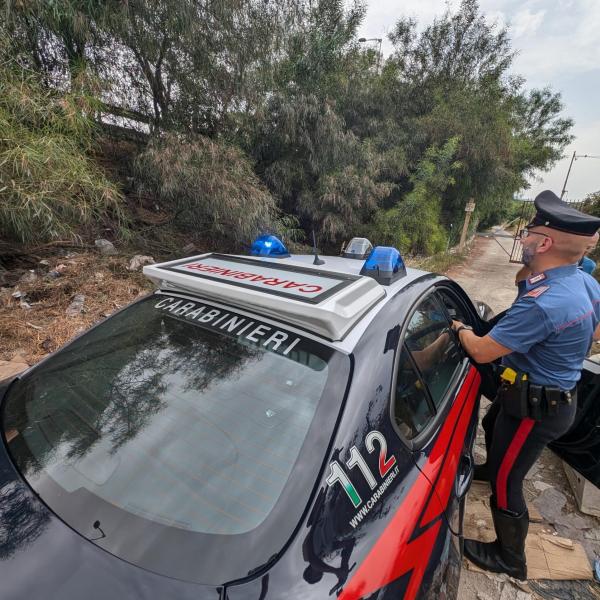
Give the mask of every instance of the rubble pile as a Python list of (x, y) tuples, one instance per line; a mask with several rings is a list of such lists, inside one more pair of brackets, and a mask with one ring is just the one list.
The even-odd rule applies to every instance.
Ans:
[(37, 362), (45, 355), (61, 346), (74, 336), (152, 289), (152, 285), (141, 273), (142, 266), (154, 262), (153, 257), (138, 255), (121, 255), (108, 240), (99, 240), (93, 248), (74, 248), (48, 247), (43, 254), (18, 254), (9, 257), (1, 256), (0, 266), (0, 361), (13, 362), (15, 357), (26, 366)]

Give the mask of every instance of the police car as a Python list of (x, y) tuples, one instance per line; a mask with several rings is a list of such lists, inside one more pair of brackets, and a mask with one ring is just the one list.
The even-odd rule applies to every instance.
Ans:
[(490, 377), (485, 367), (475, 368), (461, 349), (449, 323), (456, 318), (481, 331), (485, 325), (461, 287), (444, 277), (405, 267), (399, 252), (356, 239), (341, 257), (291, 256), (277, 237), (264, 236), (255, 242), (251, 256), (208, 254), (144, 267), (158, 291), (113, 315), (25, 373), (1, 386), (3, 443), (0, 452), (0, 597), (54, 600), (141, 599), (217, 600), (451, 598), (456, 596), (460, 570), (462, 514), (473, 471), (472, 452), (481, 387)]

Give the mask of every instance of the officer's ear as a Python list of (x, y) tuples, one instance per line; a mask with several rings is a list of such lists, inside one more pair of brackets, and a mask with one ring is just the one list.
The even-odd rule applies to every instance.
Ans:
[(550, 250), (554, 244), (554, 239), (548, 236), (547, 237), (543, 237), (542, 241), (539, 244), (537, 248), (536, 252), (541, 254), (546, 252)]

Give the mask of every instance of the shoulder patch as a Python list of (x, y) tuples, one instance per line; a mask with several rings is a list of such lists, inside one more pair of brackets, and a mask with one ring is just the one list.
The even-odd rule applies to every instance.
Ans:
[(536, 298), (538, 297), (545, 292), (551, 287), (547, 285), (543, 285), (545, 286), (540, 286), (532, 290), (531, 290), (522, 297), (529, 297)]
[(540, 273), (531, 277), (528, 279), (528, 283), (531, 285), (538, 283), (546, 279), (546, 275), (544, 273)]

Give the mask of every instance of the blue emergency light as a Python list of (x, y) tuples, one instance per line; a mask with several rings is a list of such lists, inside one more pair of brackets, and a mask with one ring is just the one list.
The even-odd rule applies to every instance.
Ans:
[(290, 255), (286, 247), (280, 239), (273, 235), (262, 235), (255, 239), (251, 247), (251, 255), (255, 256), (275, 258), (285, 258), (290, 256)]
[(364, 264), (360, 272), (361, 275), (365, 275), (373, 278), (379, 283), (383, 285), (390, 285), (390, 284), (406, 275), (406, 268), (399, 251), (394, 247), (377, 246), (371, 252)]

